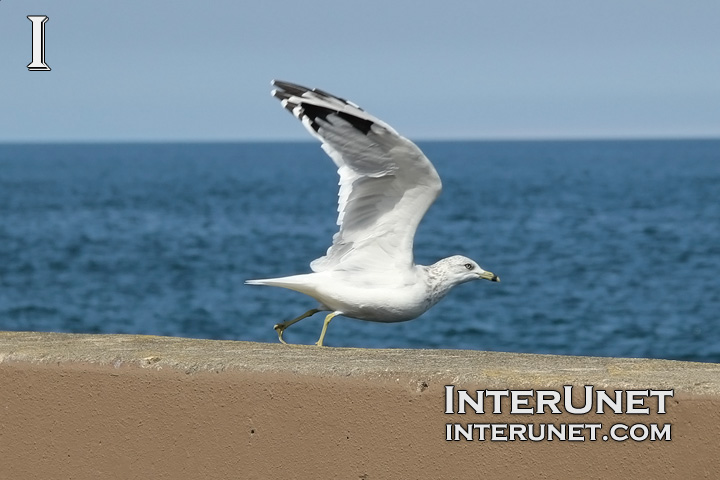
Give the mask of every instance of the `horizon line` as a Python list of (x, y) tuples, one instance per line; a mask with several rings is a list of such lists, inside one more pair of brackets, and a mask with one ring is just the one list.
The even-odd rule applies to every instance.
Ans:
[[(461, 137), (453, 138), (442, 137), (410, 138), (414, 143), (473, 142), (497, 143), (506, 142), (585, 142), (660, 141), (720, 141), (720, 135), (642, 135), (632, 136), (623, 136), (531, 136), (485, 137), (465, 138)], [(112, 139), (16, 139), (0, 139), (0, 145), (57, 145), (80, 144), (193, 144), (228, 143), (238, 144), (247, 143), (318, 143), (317, 140), (306, 138), (286, 137), (282, 138), (272, 138), (184, 139), (144, 139), (140, 138)]]

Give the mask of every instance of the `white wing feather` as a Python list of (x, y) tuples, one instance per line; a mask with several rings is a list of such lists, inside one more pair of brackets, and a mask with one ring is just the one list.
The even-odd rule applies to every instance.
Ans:
[(282, 101), (282, 105), (301, 121), (310, 133), (321, 141), (324, 150), (336, 164), (340, 178), (338, 217), (339, 231), (333, 236), (333, 243), (325, 255), (313, 261), (310, 266), (314, 272), (333, 270), (361, 271), (370, 267), (374, 270), (409, 269), (413, 264), (413, 240), (418, 225), (427, 210), (441, 192), (441, 181), (434, 167), (417, 146), (397, 133), (392, 127), (364, 111), (357, 105), (318, 89), (311, 89), (286, 82), (272, 81), (277, 88), (271, 93)]

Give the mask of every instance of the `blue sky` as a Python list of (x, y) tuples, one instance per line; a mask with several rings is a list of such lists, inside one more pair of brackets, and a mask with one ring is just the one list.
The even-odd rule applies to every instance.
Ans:
[[(306, 133), (269, 95), (271, 79), (278, 78), (321, 88), (351, 99), (413, 139), (465, 139), (665, 137), (720, 137), (720, 1), (614, 0), (392, 1), (193, 1), (1, 0), (0, 5), (0, 141), (159, 141), (308, 139)], [(29, 72), (26, 67), (31, 59), (31, 24), (26, 15), (46, 15), (46, 59), (51, 72)]]

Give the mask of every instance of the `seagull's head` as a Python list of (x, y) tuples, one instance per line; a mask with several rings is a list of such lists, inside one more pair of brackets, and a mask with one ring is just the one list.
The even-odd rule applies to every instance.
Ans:
[(501, 281), (498, 276), (491, 272), (487, 271), (482, 268), (473, 260), (461, 255), (455, 255), (439, 261), (433, 266), (442, 272), (449, 283), (456, 285), (474, 280), (483, 279), (495, 282)]

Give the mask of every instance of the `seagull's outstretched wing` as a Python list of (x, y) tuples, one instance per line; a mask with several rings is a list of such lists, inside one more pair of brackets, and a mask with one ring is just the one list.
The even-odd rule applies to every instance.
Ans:
[(333, 238), (333, 243), (325, 255), (311, 262), (312, 271), (318, 272), (330, 269), (363, 270), (371, 266), (374, 270), (408, 268), (413, 265), (413, 239), (418, 225), (427, 210), (441, 191), (441, 181), (434, 167), (417, 146), (397, 133), (392, 127), (364, 111), (355, 104), (318, 89), (312, 89), (281, 81), (273, 81), (273, 95), (281, 100), (283, 106), (302, 122), (310, 133), (322, 142), (322, 147), (337, 165), (340, 177), (338, 231)]

